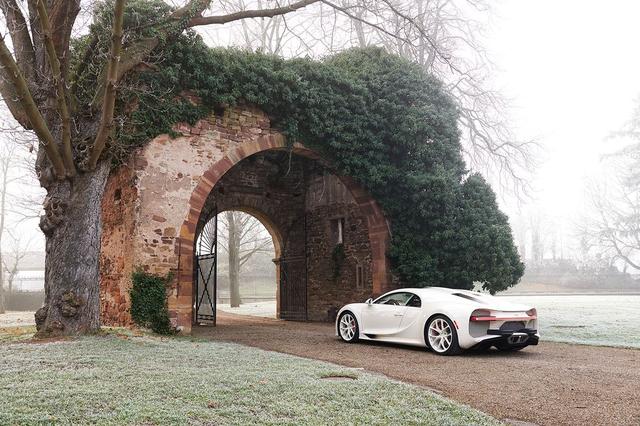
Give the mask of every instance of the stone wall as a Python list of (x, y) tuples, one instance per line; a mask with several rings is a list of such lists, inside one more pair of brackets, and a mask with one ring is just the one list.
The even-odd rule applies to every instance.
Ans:
[(136, 222), (135, 209), (137, 200), (136, 175), (132, 167), (122, 167), (111, 175), (107, 184), (102, 204), (102, 230), (100, 276), (100, 291), (102, 324), (109, 326), (121, 325), (126, 326), (132, 322), (129, 311), (130, 301), (129, 295), (130, 277), (133, 270), (133, 240), (131, 236), (135, 233)]
[[(344, 304), (365, 300), (372, 295), (371, 247), (369, 243), (367, 221), (346, 186), (335, 175), (324, 175), (313, 178), (309, 184), (306, 197), (308, 278), (307, 282), (308, 308), (308, 319), (316, 321), (332, 320), (335, 312)], [(338, 226), (342, 226), (342, 252), (345, 256), (335, 256), (338, 244)]]

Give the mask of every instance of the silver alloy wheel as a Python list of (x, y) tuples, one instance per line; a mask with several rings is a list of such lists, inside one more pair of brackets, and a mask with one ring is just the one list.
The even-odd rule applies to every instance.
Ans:
[(346, 341), (351, 341), (354, 337), (356, 333), (356, 327), (357, 327), (355, 319), (351, 313), (346, 313), (340, 318), (339, 328), (340, 334), (342, 338)]
[(451, 328), (447, 321), (442, 318), (436, 318), (429, 324), (428, 335), (429, 344), (433, 350), (439, 353), (445, 353), (451, 346), (453, 337)]

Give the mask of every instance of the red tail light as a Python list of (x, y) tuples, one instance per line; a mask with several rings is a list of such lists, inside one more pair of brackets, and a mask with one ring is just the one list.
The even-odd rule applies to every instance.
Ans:
[(470, 321), (492, 321), (496, 320), (496, 317), (491, 315), (491, 313), (489, 310), (485, 310), (479, 309), (480, 310), (476, 310), (471, 314)]
[(524, 321), (537, 319), (537, 312), (535, 308), (526, 312), (527, 317), (521, 316), (510, 316), (506, 315), (500, 316), (492, 315), (491, 311), (483, 309), (480, 309), (473, 311), (470, 317), (470, 321), (476, 322), (489, 321), (506, 321), (513, 320), (511, 321), (519, 320)]

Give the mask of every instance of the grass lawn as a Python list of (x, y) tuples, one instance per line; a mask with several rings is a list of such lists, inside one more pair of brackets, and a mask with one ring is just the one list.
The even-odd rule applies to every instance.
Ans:
[[(26, 340), (33, 330), (28, 328), (0, 330), (0, 424), (88, 423), (109, 424), (421, 424), (445, 425), (450, 424), (498, 424), (496, 420), (470, 408), (445, 399), (425, 389), (391, 380), (387, 378), (327, 363), (231, 344), (193, 340), (186, 338), (162, 338), (120, 330), (108, 331), (103, 335), (45, 343), (33, 343)], [(327, 380), (327, 376), (346, 376), (341, 380)]]

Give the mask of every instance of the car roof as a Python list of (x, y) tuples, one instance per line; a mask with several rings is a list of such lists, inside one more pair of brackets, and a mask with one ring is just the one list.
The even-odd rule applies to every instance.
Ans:
[(456, 289), (440, 287), (433, 287), (413, 288), (407, 287), (393, 290), (386, 293), (385, 294), (395, 293), (400, 292), (410, 292), (416, 294), (420, 296), (425, 295), (432, 295), (437, 294), (448, 295), (452, 294), (457, 293), (463, 294), (471, 296), (487, 296), (481, 293), (468, 290), (460, 289)]

